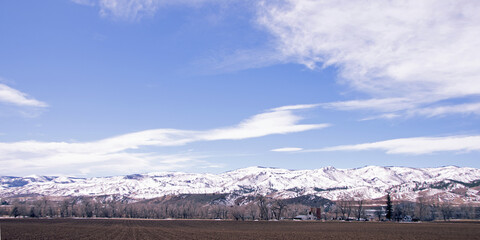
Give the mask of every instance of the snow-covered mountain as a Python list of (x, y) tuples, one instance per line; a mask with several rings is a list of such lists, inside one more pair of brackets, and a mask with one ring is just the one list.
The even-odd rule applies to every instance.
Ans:
[(435, 168), (417, 168), (368, 166), (363, 168), (349, 169), (337, 169), (333, 167), (328, 167), (312, 170), (292, 170), (257, 167), (252, 167), (216, 174), (172, 172), (158, 172), (123, 176), (84, 178), (42, 176), (17, 177), (0, 176), (0, 197), (8, 197), (26, 195), (64, 196), (89, 196), (118, 195), (136, 199), (147, 199), (174, 194), (189, 194), (222, 193), (232, 194), (236, 196), (244, 196), (260, 194), (267, 195), (277, 198), (290, 198), (305, 195), (315, 195), (332, 200), (336, 200), (345, 196), (367, 199), (374, 199), (384, 197), (389, 190), (394, 197), (413, 201), (421, 193), (433, 196), (439, 196), (443, 199), (452, 199), (470, 202), (480, 202), (480, 169), (470, 168), (461, 168), (452, 166)]

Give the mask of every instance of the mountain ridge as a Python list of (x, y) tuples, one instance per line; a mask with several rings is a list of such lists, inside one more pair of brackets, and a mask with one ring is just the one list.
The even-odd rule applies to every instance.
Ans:
[(229, 194), (233, 197), (250, 196), (259, 194), (269, 196), (273, 198), (289, 198), (307, 195), (313, 195), (332, 200), (347, 198), (378, 199), (383, 197), (389, 192), (397, 199), (414, 201), (419, 195), (435, 197), (447, 201), (473, 202), (480, 203), (480, 169), (467, 167), (450, 166), (431, 168), (398, 167), (392, 166), (387, 167), (370, 165), (364, 167), (348, 169), (339, 169), (330, 166), (311, 170), (292, 170), (277, 168), (255, 166), (228, 171), (219, 174), (203, 173), (171, 172), (155, 172), (117, 176), (84, 178), (61, 176), (28, 176), (24, 177), (4, 176), (0, 177), (0, 197), (12, 197), (20, 195), (61, 196), (89, 196), (112, 195), (125, 196), (134, 199), (150, 199), (167, 195), (190, 194), (207, 194), (212, 193)]

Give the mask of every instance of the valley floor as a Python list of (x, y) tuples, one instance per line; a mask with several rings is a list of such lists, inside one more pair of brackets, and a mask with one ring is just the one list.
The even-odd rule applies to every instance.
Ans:
[(104, 219), (0, 219), (1, 235), (1, 240), (18, 239), (148, 239), (336, 239), (432, 239), (480, 239), (480, 222), (450, 222), (418, 223), (357, 222), (283, 221), (274, 222), (268, 221), (247, 221), (243, 222), (233, 221), (193, 220), (150, 220)]

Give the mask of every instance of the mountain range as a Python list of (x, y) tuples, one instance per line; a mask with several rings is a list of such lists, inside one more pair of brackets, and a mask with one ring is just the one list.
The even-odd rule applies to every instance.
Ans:
[(436, 197), (442, 200), (462, 202), (480, 203), (480, 169), (450, 166), (434, 168), (419, 168), (367, 166), (362, 168), (348, 169), (339, 169), (332, 167), (327, 167), (311, 170), (293, 170), (259, 167), (250, 167), (217, 174), (204, 173), (158, 172), (120, 176), (85, 178), (58, 176), (30, 176), (22, 177), (4, 176), (0, 177), (0, 197), (37, 196), (107, 196), (112, 195), (126, 197), (139, 200), (156, 198), (169, 195), (192, 194), (228, 194), (232, 198), (258, 195), (265, 195), (275, 198), (291, 198), (309, 195), (313, 195), (332, 200), (338, 200), (344, 198), (350, 198), (371, 200), (380, 199), (390, 192), (394, 199), (399, 199), (413, 201), (420, 195)]

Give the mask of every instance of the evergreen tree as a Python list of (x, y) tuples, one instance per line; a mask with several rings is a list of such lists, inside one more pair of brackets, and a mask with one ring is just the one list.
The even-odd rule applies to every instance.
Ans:
[(387, 200), (386, 205), (387, 203), (386, 210), (386, 218), (389, 220), (391, 220), (393, 215), (393, 209), (390, 193), (388, 193), (387, 196)]

